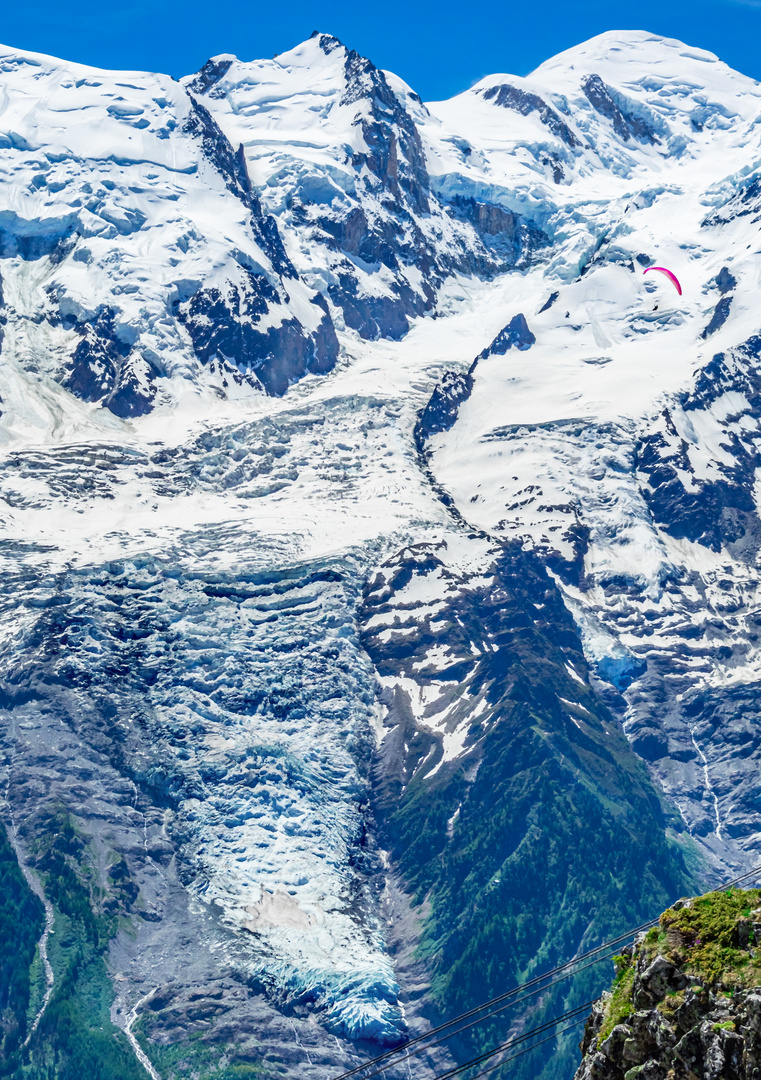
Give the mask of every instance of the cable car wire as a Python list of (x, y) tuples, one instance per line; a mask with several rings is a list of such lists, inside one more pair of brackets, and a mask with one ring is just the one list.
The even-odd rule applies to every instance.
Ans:
[(536, 1043), (506, 1058), (502, 1061), (492, 1065), (478, 1073), (473, 1077), (468, 1080), (480, 1080), (480, 1078), (502, 1067), (511, 1061), (530, 1052), (542, 1045), (573, 1029), (578, 1027), (585, 1022), (584, 1018), (577, 1020)]
[[(498, 1004), (538, 984), (596, 954), (619, 945), (641, 931), (650, 928), (658, 920), (652, 920), (632, 930), (628, 930), (624, 933), (584, 953), (501, 994), (463, 1013), (419, 1036), (339, 1075), (333, 1080), (345, 1080), (393, 1056), (404, 1053), (406, 1057), (413, 1056), (405, 1053), (411, 1047), (430, 1038), (443, 1030), (471, 1017), (495, 1004)], [(369, 1076), (363, 1080), (370, 1080)]]
[(481, 1054), (467, 1062), (456, 1066), (438, 1075), (434, 1080), (447, 1080), (470, 1068), (483, 1062), (503, 1051), (519, 1045), (531, 1039), (534, 1035), (542, 1034), (569, 1019), (575, 1018), (587, 1012), (596, 999), (591, 1000), (573, 1008), (554, 1018), (507, 1040), (503, 1043)]
[(560, 982), (604, 961), (612, 959), (615, 953), (606, 953), (597, 957), (589, 963), (562, 974), (550, 982), (518, 998), (514, 998), (496, 1009), (466, 1024), (462, 1027), (443, 1035), (427, 1045), (421, 1046), (372, 1072), (362, 1079), (371, 1080), (380, 1075), (388, 1068), (396, 1066), (445, 1042), (449, 1039), (464, 1032), (513, 1007), (521, 1004), (543, 993)]
[[(345, 1080), (374, 1066), (386, 1062), (381, 1068), (361, 1079), (370, 1080), (388, 1069), (424, 1052), (494, 1016), (543, 992), (559, 982), (612, 956), (598, 955), (596, 959), (580, 967), (580, 963), (598, 954), (602, 954), (657, 924), (660, 919), (656, 918), (627, 931), (592, 949), (491, 999), (460, 1014), (425, 1033), (339, 1075), (333, 1080)], [(751, 878), (761, 875), (761, 864), (718, 888), (722, 890), (730, 889)], [(494, 1006), (502, 1006), (430, 1043), (431, 1037)], [(522, 997), (517, 996), (543, 982), (545, 985)], [(396, 1061), (388, 1060), (399, 1055)], [(418, 1048), (411, 1052), (412, 1047)]]

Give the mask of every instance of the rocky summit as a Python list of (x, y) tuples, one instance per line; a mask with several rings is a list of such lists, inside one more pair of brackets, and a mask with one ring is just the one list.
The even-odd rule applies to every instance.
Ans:
[[(17, 1080), (104, 1078), (327, 1080), (656, 916), (676, 900), (750, 871), (761, 850), (759, 798), (761, 355), (761, 86), (706, 52), (644, 31), (607, 33), (547, 61), (525, 78), (497, 72), (448, 101), (424, 102), (404, 81), (324, 32), (267, 61), (219, 55), (186, 77), (104, 70), (0, 47), (0, 942), (0, 1072)], [(698, 966), (688, 923), (703, 901), (672, 909), (673, 921), (621, 962), (633, 1010), (587, 1038), (589, 1077), (683, 1067), (685, 1076), (755, 1076), (754, 900), (726, 941), (739, 982), (732, 989)], [(608, 974), (593, 967), (385, 1072), (429, 1080), (603, 992)], [(566, 1080), (579, 1065), (573, 1032), (510, 1065), (518, 1080)]]

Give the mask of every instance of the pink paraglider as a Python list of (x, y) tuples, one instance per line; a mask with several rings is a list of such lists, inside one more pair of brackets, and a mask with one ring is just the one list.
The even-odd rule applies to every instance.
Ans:
[(664, 267), (656, 266), (651, 266), (644, 270), (643, 274), (647, 274), (650, 271), (658, 271), (665, 275), (672, 283), (681, 297), (682, 293), (682, 289), (678, 279), (670, 270)]

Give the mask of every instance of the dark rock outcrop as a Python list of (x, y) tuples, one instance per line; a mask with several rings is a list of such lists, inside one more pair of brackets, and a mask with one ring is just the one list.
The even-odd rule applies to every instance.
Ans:
[(716, 306), (709, 322), (701, 334), (701, 338), (704, 340), (723, 326), (729, 316), (732, 300), (732, 296), (723, 296), (719, 301)]
[(607, 86), (598, 74), (590, 74), (582, 81), (582, 89), (594, 109), (601, 115), (610, 120), (616, 133), (625, 141), (634, 138), (640, 142), (653, 144), (660, 143), (660, 138), (650, 123), (645, 118), (628, 108), (620, 95)]
[(260, 329), (259, 322), (271, 307), (281, 305), (280, 294), (264, 275), (244, 270), (238, 283), (230, 282), (226, 291), (213, 287), (198, 290), (190, 299), (177, 305), (176, 314), (189, 333), (197, 356), (203, 363), (228, 362), (246, 377), (255, 377), (269, 394), (282, 395), (291, 384), (308, 372), (325, 373), (333, 367), (338, 353), (338, 340), (324, 300), (317, 296), (313, 302), (323, 312), (317, 329), (310, 334), (294, 319), (285, 319), (278, 325)]
[(511, 109), (525, 116), (535, 112), (552, 133), (559, 138), (568, 146), (573, 148), (581, 145), (580, 141), (559, 114), (553, 109), (537, 94), (524, 91), (508, 84), (489, 87), (482, 92), (483, 99), (492, 101), (498, 106)]
[(725, 265), (721, 270), (715, 279), (716, 286), (722, 295), (734, 289), (736, 285), (736, 280)]
[(199, 71), (193, 80), (188, 83), (188, 90), (194, 94), (209, 94), (214, 97), (214, 87), (232, 66), (232, 59), (212, 59), (208, 60)]
[(362, 102), (372, 103), (369, 115), (358, 114), (356, 121), (362, 133), (367, 150), (355, 152), (350, 160), (358, 173), (365, 167), (399, 203), (406, 196), (412, 209), (421, 214), (429, 211), (429, 179), (420, 135), (412, 118), (392, 90), (384, 74), (368, 59), (351, 49), (346, 55), (344, 69), (346, 87), (340, 105), (349, 105)]
[[(283, 298), (275, 285), (263, 274), (244, 269), (241, 283), (230, 283), (225, 294), (218, 288), (201, 289), (185, 303), (178, 305), (176, 313), (190, 334), (196, 354), (202, 363), (226, 360), (246, 376), (253, 373), (268, 393), (279, 395), (308, 372), (325, 373), (333, 367), (338, 354), (338, 343), (327, 304), (317, 297), (314, 301), (324, 311), (317, 329), (310, 333), (294, 317), (262, 330), (256, 325), (272, 305), (281, 305)], [(251, 211), (251, 227), (258, 244), (269, 258), (276, 273), (285, 281), (299, 276), (286, 253), (274, 218), (264, 214), (248, 174), (243, 146), (235, 152), (209, 111), (190, 94), (192, 109), (184, 129), (200, 139), (204, 154), (225, 179), (227, 188)], [(200, 90), (219, 80), (229, 68), (231, 61), (224, 61), (212, 68), (204, 67), (205, 76), (196, 80)]]
[(525, 316), (521, 313), (517, 313), (496, 337), (490, 345), (479, 355), (478, 359), (484, 359), (493, 355), (505, 355), (509, 349), (516, 348), (521, 351), (526, 351), (535, 343), (536, 338), (529, 328)]
[[(342, 310), (347, 325), (369, 340), (384, 337), (399, 340), (409, 330), (409, 320), (432, 308), (439, 283), (454, 269), (472, 271), (479, 256), (462, 243), (443, 254), (421, 228), (419, 218), (430, 215), (434, 201), (418, 128), (402, 100), (395, 94), (382, 71), (354, 50), (346, 50), (344, 65), (344, 87), (339, 106), (357, 106), (355, 123), (364, 143), (347, 157), (356, 174), (355, 191), (327, 208), (316, 219), (294, 199), (294, 219), (310, 223), (313, 239), (346, 257), (326, 291), (334, 304)], [(391, 270), (391, 279), (387, 295), (368, 295), (357, 281), (356, 261), (363, 267)], [(328, 54), (343, 46), (336, 38), (318, 34), (320, 48)], [(404, 269), (413, 266), (421, 273), (420, 288), (412, 288)]]
[[(690, 457), (692, 446), (689, 430), (672, 410), (666, 409), (637, 447), (637, 467), (646, 483), (642, 485), (643, 494), (656, 521), (673, 536), (694, 541), (718, 551), (723, 544), (740, 540), (749, 531), (755, 531), (755, 504), (754, 497), (755, 471), (761, 462), (761, 448), (755, 423), (737, 424), (743, 416), (754, 417), (761, 406), (761, 376), (758, 370), (758, 359), (761, 354), (761, 338), (757, 334), (730, 351), (718, 354), (700, 371), (692, 391), (681, 395), (678, 404), (689, 422), (691, 414), (709, 413), (714, 402), (729, 392), (737, 392), (738, 409), (723, 420), (722, 443), (724, 460), (717, 461), (713, 477), (708, 479), (696, 475)], [(725, 296), (718, 306), (730, 300)]]
[(498, 253), (507, 267), (522, 267), (529, 264), (542, 249), (549, 246), (551, 240), (536, 224), (501, 206), (478, 201), (471, 197), (456, 195), (448, 204), (448, 208), (454, 215), (471, 224), (488, 249)]
[(450, 371), (445, 373), (435, 388), (425, 408), (419, 418), (415, 428), (416, 440), (421, 447), (431, 435), (448, 430), (456, 423), (460, 405), (469, 398), (473, 385), (473, 377), (470, 371), (465, 373)]
[(586, 1026), (581, 1048), (584, 1058), (574, 1080), (757, 1080), (761, 1066), (761, 988), (757, 983), (761, 974), (755, 948), (761, 933), (761, 913), (758, 890), (733, 890), (678, 902), (662, 916), (659, 924), (616, 958), (618, 973), (615, 988), (596, 1004)]
[(493, 355), (504, 355), (513, 347), (525, 352), (535, 343), (536, 338), (529, 328), (524, 315), (519, 312), (499, 333), (488, 347), (479, 354), (466, 372), (447, 371), (434, 389), (426, 406), (420, 415), (415, 427), (416, 444), (421, 453), (425, 454), (427, 441), (432, 435), (452, 429), (457, 419), (460, 407), (471, 395), (474, 383), (473, 374), (480, 360)]
[(156, 392), (155, 380), (159, 373), (152, 364), (133, 348), (132, 343), (118, 333), (116, 326), (117, 312), (105, 307), (91, 322), (73, 327), (82, 336), (62, 377), (62, 385), (81, 400), (88, 402), (99, 402), (116, 415), (125, 418), (143, 415), (150, 411)]

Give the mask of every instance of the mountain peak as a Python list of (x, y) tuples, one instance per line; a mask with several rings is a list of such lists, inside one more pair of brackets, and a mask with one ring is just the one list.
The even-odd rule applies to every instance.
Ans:
[(191, 76), (186, 83), (187, 88), (191, 93), (204, 94), (222, 78), (236, 61), (237, 57), (232, 54), (221, 54), (208, 60), (195, 76)]
[(342, 62), (345, 54), (350, 50), (335, 36), (318, 31), (313, 31), (309, 37), (292, 48), (275, 56), (274, 62), (284, 68), (329, 67), (337, 61)]
[(316, 40), (318, 44), (323, 51), (327, 55), (339, 48), (346, 48), (338, 38), (333, 35), (323, 33), (317, 30), (313, 31), (308, 40)]
[[(691, 46), (679, 40), (665, 37), (642, 30), (611, 30), (595, 36), (550, 58), (529, 74), (529, 80), (547, 80), (561, 73), (578, 72), (587, 73), (598, 72), (619, 84), (630, 82), (641, 83), (643, 79), (656, 76), (667, 81), (683, 77), (689, 72), (692, 79), (701, 85), (716, 78), (719, 69), (723, 80), (732, 70), (711, 52)], [(710, 74), (712, 67), (717, 74)]]

